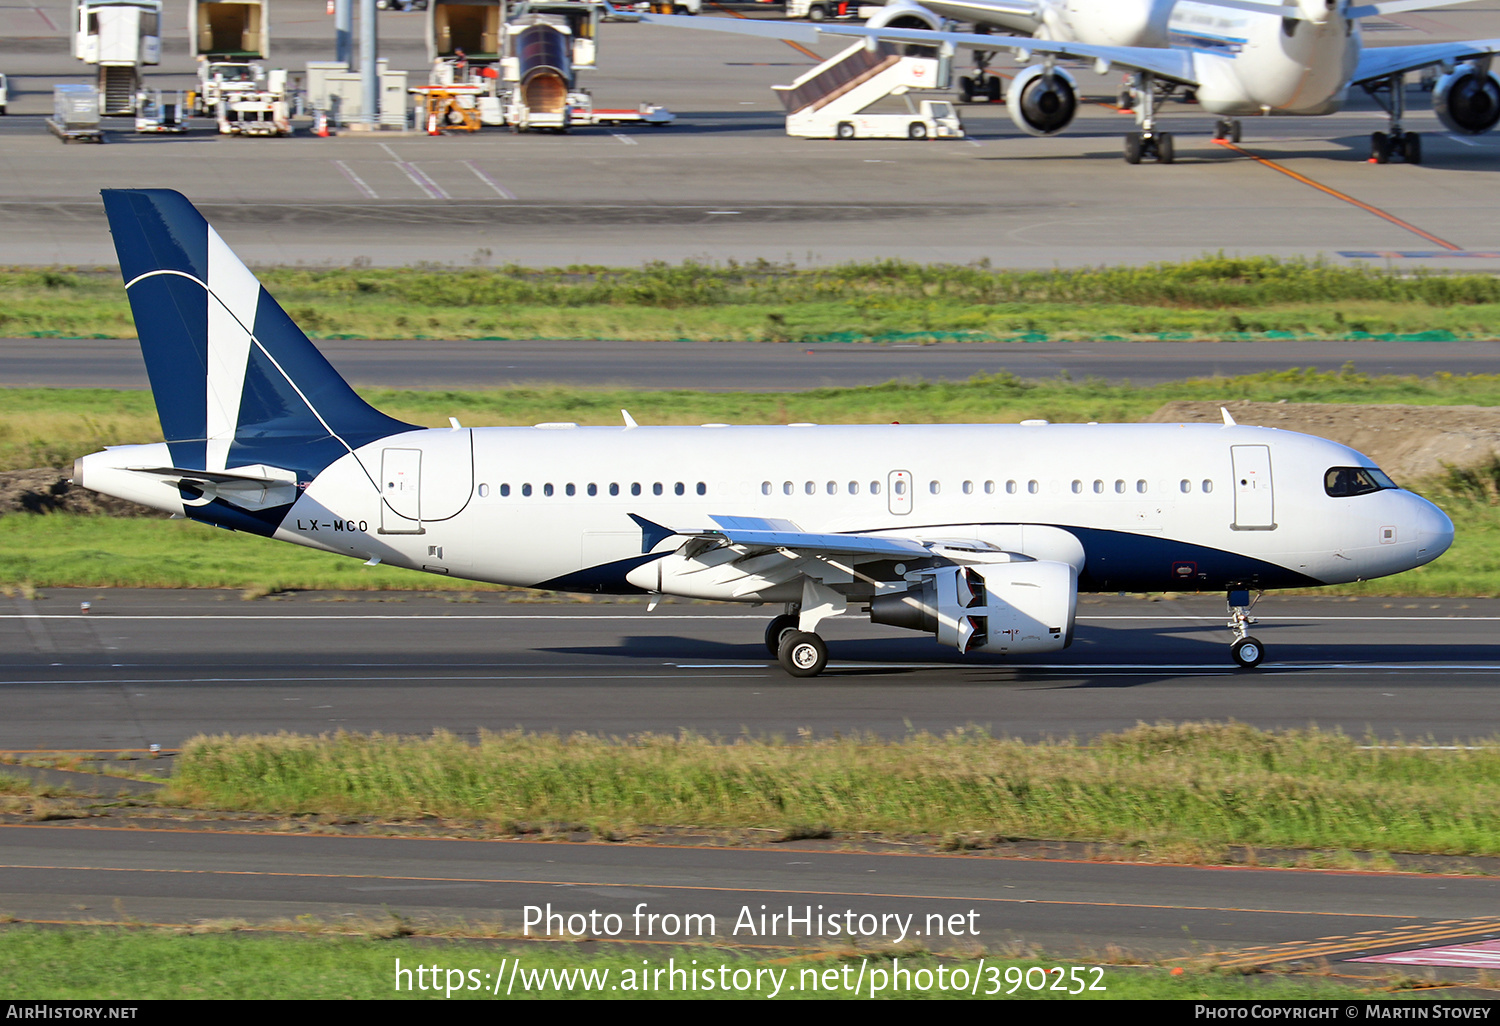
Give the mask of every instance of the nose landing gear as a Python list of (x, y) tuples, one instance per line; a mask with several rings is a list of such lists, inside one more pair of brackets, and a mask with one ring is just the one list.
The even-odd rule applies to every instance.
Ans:
[(1265, 657), (1266, 649), (1260, 641), (1249, 634), (1249, 627), (1257, 623), (1249, 614), (1252, 603), (1248, 589), (1233, 589), (1228, 591), (1227, 599), (1230, 617), (1227, 626), (1236, 636), (1230, 650), (1233, 661), (1241, 668), (1250, 669), (1259, 665)]

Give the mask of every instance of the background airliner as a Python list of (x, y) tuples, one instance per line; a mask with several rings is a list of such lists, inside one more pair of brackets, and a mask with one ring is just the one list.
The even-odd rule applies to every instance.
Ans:
[(924, 631), (963, 653), (1039, 654), (1068, 647), (1079, 591), (1219, 590), (1230, 597), (1233, 660), (1245, 667), (1260, 664), (1266, 650), (1248, 631), (1249, 591), (1353, 581), (1389, 575), (1430, 562), (1451, 545), (1453, 525), (1435, 505), (1394, 485), (1368, 458), (1334, 442), (1291, 432), (1233, 425), (1152, 425), (780, 426), (623, 427), (421, 428), (389, 418), (360, 400), (183, 195), (168, 190), (108, 190), (102, 193), (166, 441), (109, 448), (76, 461), (75, 483), (202, 522), (370, 561), (474, 580), (578, 592), (634, 592), (783, 605), (766, 630), (766, 645), (794, 676), (819, 674), (828, 657), (817, 628), (824, 619), (865, 608), (875, 623)]
[(1257, 115), (1324, 115), (1339, 111), (1353, 85), (1366, 90), (1390, 116), (1387, 131), (1371, 133), (1371, 158), (1382, 164), (1397, 156), (1413, 164), (1421, 161), (1420, 135), (1404, 130), (1404, 73), (1435, 65), (1448, 69), (1433, 90), (1434, 109), (1447, 129), (1461, 134), (1484, 134), (1500, 123), (1500, 80), (1490, 69), (1490, 57), (1500, 49), (1497, 39), (1363, 49), (1358, 19), (1375, 15), (1443, 6), (1449, 0), (1387, 0), (1359, 5), (1350, 0), (1302, 0), (1284, 5), (1236, 0), (1122, 0), (1037, 0), (1036, 38), (899, 27), (914, 16), (911, 7), (894, 7), (867, 25), (773, 23), (642, 15), (646, 22), (815, 42), (819, 34), (991, 51), (1007, 50), (1040, 61), (1017, 74), (1008, 89), (1007, 109), (1016, 126), (1032, 135), (1053, 135), (1069, 127), (1078, 110), (1077, 81), (1055, 62), (1062, 58), (1091, 59), (1101, 75), (1113, 67), (1134, 73), (1133, 95), (1138, 131), (1125, 135), (1124, 158), (1132, 164), (1147, 158), (1170, 164), (1175, 153), (1171, 134), (1157, 129), (1156, 102), (1165, 86), (1192, 88), (1202, 109), (1221, 116), (1214, 136), (1238, 140), (1239, 117)]

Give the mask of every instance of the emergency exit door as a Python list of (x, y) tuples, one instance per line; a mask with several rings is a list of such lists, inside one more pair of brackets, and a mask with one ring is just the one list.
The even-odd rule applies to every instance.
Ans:
[(909, 514), (912, 509), (912, 476), (909, 471), (901, 470), (889, 472), (887, 485), (888, 497), (888, 508), (891, 513), (900, 515)]

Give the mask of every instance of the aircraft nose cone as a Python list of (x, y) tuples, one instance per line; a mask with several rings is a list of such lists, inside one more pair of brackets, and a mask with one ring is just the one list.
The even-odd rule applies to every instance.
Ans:
[(1436, 558), (1448, 550), (1454, 540), (1454, 527), (1450, 518), (1439, 508), (1425, 499), (1418, 499), (1422, 507), (1417, 512), (1417, 525), (1418, 555), (1429, 561)]

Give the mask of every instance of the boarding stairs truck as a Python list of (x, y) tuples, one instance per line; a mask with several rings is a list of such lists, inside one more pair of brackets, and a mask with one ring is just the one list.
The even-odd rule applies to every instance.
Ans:
[(220, 134), (256, 136), (280, 136), (290, 134), (287, 72), (279, 69), (268, 72), (260, 62), (269, 58), (270, 38), (269, 0), (189, 0), (189, 40), (198, 64), (198, 85), (195, 98), (195, 112), (215, 118)]
[(905, 138), (915, 140), (964, 137), (963, 125), (951, 101), (939, 99), (912, 100), (912, 92), (948, 89), (952, 66), (949, 58), (901, 55), (898, 45), (880, 42), (873, 51), (861, 41), (829, 59), (786, 86), (773, 86), (787, 111), (787, 134), (800, 137), (849, 139), (866, 138)]
[(135, 115), (142, 90), (141, 68), (160, 63), (162, 0), (73, 0), (74, 57), (98, 68), (98, 90), (101, 113), (105, 115)]

